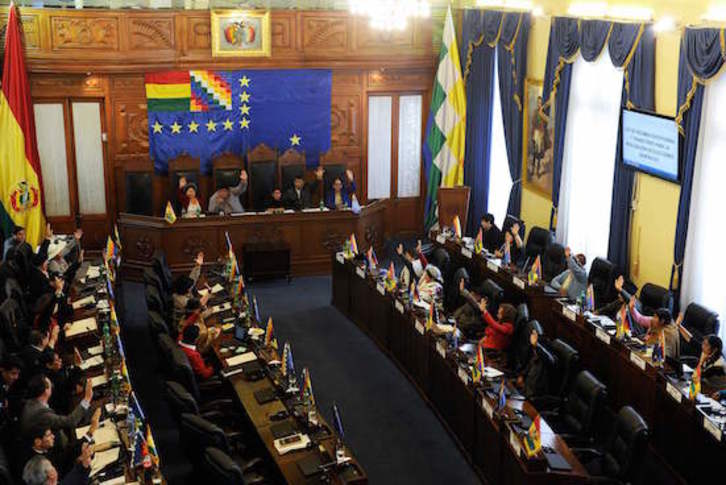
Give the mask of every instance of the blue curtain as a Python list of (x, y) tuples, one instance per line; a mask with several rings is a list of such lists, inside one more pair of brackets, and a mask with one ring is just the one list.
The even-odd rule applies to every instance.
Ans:
[[(611, 60), (615, 66), (621, 67), (627, 62), (622, 98), (622, 107), (640, 109), (648, 111), (654, 111), (655, 53), (655, 33), (650, 25), (640, 24), (614, 23), (608, 44)], [(629, 274), (629, 244), (631, 205), (635, 172), (623, 164), (620, 126), (618, 137), (613, 185), (608, 254), (608, 259), (625, 274)]]
[(688, 229), (693, 178), (704, 92), (704, 88), (702, 82), (715, 76), (724, 64), (724, 54), (720, 41), (722, 33), (719, 29), (703, 29), (687, 28), (681, 40), (678, 85), (678, 96), (679, 108), (676, 118), (681, 136), (680, 152), (682, 178), (674, 245), (674, 262), (671, 274), (670, 288), (674, 292), (676, 305), (679, 301), (683, 259), (685, 252)]
[(497, 49), (499, 84), (504, 130), (510, 173), (513, 182), (510, 194), (507, 213), (519, 219), (521, 207), (522, 142), (523, 130), (523, 94), (527, 65), (527, 48), (531, 17), (527, 12), (518, 14), (506, 14), (502, 22), (501, 33)]
[(553, 170), (552, 209), (549, 228), (554, 229), (556, 211), (558, 206), (567, 113), (569, 102), (569, 96), (572, 68), (571, 63), (579, 50), (579, 43), (578, 20), (573, 18), (555, 17), (552, 21), (543, 89), (543, 99), (544, 111), (551, 116), (553, 103), (555, 111), (553, 150)]

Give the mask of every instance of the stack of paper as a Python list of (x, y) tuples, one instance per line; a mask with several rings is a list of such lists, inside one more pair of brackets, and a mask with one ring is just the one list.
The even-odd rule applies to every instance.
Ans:
[(75, 311), (76, 310), (90, 304), (94, 304), (96, 301), (94, 295), (91, 295), (84, 298), (77, 300), (72, 303), (72, 307)]
[(225, 302), (223, 303), (215, 306), (211, 308), (211, 313), (214, 314), (222, 312), (228, 310), (232, 308), (232, 306), (230, 302)]
[(97, 330), (97, 323), (95, 317), (90, 317), (85, 319), (75, 321), (71, 323), (71, 327), (65, 332), (65, 337), (70, 337), (95, 331)]
[(119, 457), (120, 448), (116, 447), (105, 451), (100, 452), (96, 452), (91, 463), (91, 467), (90, 476), (93, 477), (101, 471), (106, 467), (118, 461)]
[(105, 361), (101, 355), (96, 355), (92, 357), (81, 362), (80, 366), (79, 366), (82, 370), (86, 370), (96, 366), (102, 365)]
[(101, 354), (103, 351), (103, 347), (100, 343), (99, 345), (93, 347), (89, 347), (86, 351), (89, 355), (93, 356)]
[[(93, 435), (93, 439), (96, 445), (115, 444), (120, 444), (120, 440), (117, 428), (113, 421), (108, 419), (100, 423), (99, 426)], [(83, 437), (89, 430), (91, 426), (84, 426), (82, 427), (76, 428), (76, 437), (79, 439)]]
[(246, 352), (226, 359), (226, 362), (229, 367), (233, 367), (239, 365), (249, 362), (257, 360), (257, 357), (254, 352)]
[(94, 279), (100, 277), (100, 267), (98, 266), (89, 266), (86, 273), (86, 278), (89, 279)]
[(103, 374), (98, 376), (91, 378), (92, 387), (94, 388), (106, 384), (108, 381), (107, 375)]

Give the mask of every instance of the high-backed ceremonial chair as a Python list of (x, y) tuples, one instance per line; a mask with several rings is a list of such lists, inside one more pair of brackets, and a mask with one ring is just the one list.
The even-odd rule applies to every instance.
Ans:
[(541, 259), (542, 265), (542, 273), (545, 281), (550, 281), (567, 268), (564, 248), (562, 245), (552, 242), (545, 250)]
[[(170, 408), (172, 415), (178, 423), (181, 419), (181, 417), (184, 413), (198, 415), (207, 420), (224, 425), (237, 424), (241, 424), (237, 418), (234, 401), (231, 399), (218, 399), (202, 404), (198, 403), (190, 393), (180, 383), (173, 381), (165, 381), (164, 386), (165, 396)], [(231, 437), (239, 435), (239, 432), (230, 432)]]
[(692, 363), (686, 362), (695, 365), (701, 353), (701, 345), (704, 337), (711, 334), (718, 335), (720, 326), (718, 314), (696, 303), (690, 303), (686, 308), (682, 325), (692, 336), (690, 343), (681, 337), (680, 347), (682, 356), (691, 358)]
[(597, 257), (592, 263), (588, 277), (588, 284), (593, 286), (595, 301), (595, 308), (600, 308), (614, 299), (615, 295), (614, 283), (615, 275), (615, 267), (611, 262), (603, 258)]
[(660, 286), (650, 283), (646, 283), (641, 289), (640, 294), (641, 312), (645, 315), (653, 315), (657, 309), (664, 308), (673, 311), (673, 295), (669, 290)]
[(184, 176), (188, 183), (194, 183), (197, 187), (197, 198), (205, 205), (205, 194), (202, 194), (200, 164), (200, 159), (192, 157), (186, 154), (183, 154), (174, 159), (168, 161), (168, 171), (170, 183), (170, 191), (169, 198), (180, 213), (181, 209), (177, 203), (177, 195), (179, 188), (179, 179)]
[(603, 443), (591, 448), (577, 448), (571, 449), (585, 467), (594, 483), (640, 483), (641, 473), (647, 452), (649, 430), (647, 424), (639, 414), (630, 406), (625, 406), (620, 409), (615, 420), (615, 425), (609, 435)]
[(554, 239), (551, 232), (547, 229), (535, 226), (531, 229), (526, 241), (525, 248), (525, 254), (527, 261), (527, 266), (533, 264), (537, 256), (542, 257), (548, 246), (554, 242)]
[(153, 185), (152, 178), (153, 176), (151, 171), (134, 171), (126, 170), (124, 173), (124, 195), (125, 199), (124, 210), (126, 213), (151, 216), (153, 215)]
[[(517, 315), (515, 319), (512, 337), (512, 342), (515, 342), (519, 340), (521, 335), (525, 333), (527, 324), (530, 320), (529, 311), (525, 302), (517, 306)], [(513, 370), (518, 369), (522, 364), (520, 361), (520, 356), (517, 352), (514, 345), (511, 345), (507, 355), (507, 367)]]
[(280, 155), (278, 161), (280, 174), (279, 175), (280, 185), (283, 192), (292, 187), (295, 177), (304, 177), (306, 160), (305, 153), (297, 151), (293, 148), (290, 148)]
[(236, 187), (240, 182), (240, 174), (243, 168), (243, 158), (231, 153), (224, 153), (212, 159), (212, 169), (213, 187), (212, 192), (224, 187)]
[(277, 151), (264, 144), (260, 144), (252, 150), (247, 153), (248, 171), (249, 176), (248, 191), (250, 203), (250, 207), (257, 211), (261, 211), (265, 209), (264, 204), (266, 198), (278, 184)]

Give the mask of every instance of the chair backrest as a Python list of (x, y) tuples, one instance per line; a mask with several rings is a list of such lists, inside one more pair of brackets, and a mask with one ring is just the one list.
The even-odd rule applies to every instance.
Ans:
[(163, 286), (163, 293), (167, 295), (171, 294), (172, 283), (173, 279), (172, 273), (168, 265), (164, 251), (160, 249), (155, 249), (152, 255), (152, 266)]
[(650, 283), (646, 283), (642, 288), (640, 292), (640, 300), (643, 314), (648, 315), (653, 315), (656, 310), (661, 308), (665, 308), (672, 312), (673, 310), (673, 295), (669, 290), (660, 286)]
[(148, 320), (149, 330), (151, 334), (153, 341), (158, 343), (158, 335), (164, 333), (168, 335), (170, 334), (169, 329), (164, 319), (158, 312), (149, 309), (148, 314)]
[(223, 187), (234, 187), (238, 185), (240, 181), (240, 173), (243, 167), (243, 158), (231, 153), (224, 153), (212, 159), (213, 192)]
[(468, 272), (466, 268), (462, 267), (455, 271), (450, 282), (448, 282), (445, 288), (445, 300), (444, 304), (447, 309), (454, 310), (464, 303), (464, 299), (460, 296), (459, 283), (462, 279), (468, 284), (470, 280)]
[(718, 314), (696, 303), (690, 303), (686, 308), (682, 325), (695, 336), (690, 342), (681, 341), (681, 354), (696, 357), (700, 356), (702, 339), (705, 335), (714, 334), (718, 335), (720, 326)]
[(292, 148), (290, 148), (279, 156), (278, 161), (280, 173), (279, 175), (280, 185), (283, 191), (287, 190), (293, 186), (294, 178), (298, 176), (303, 177), (305, 173), (305, 161), (306, 159), (304, 151), (300, 152)]
[(172, 363), (174, 350), (177, 348), (177, 344), (173, 340), (168, 333), (162, 332), (157, 335), (157, 342), (160, 353), (160, 362), (163, 370), (167, 375), (171, 375), (173, 370)]
[(588, 277), (588, 284), (593, 286), (595, 301), (595, 308), (600, 308), (614, 299), (614, 292), (615, 266), (609, 260), (598, 257), (593, 260)]
[(522, 303), (516, 306), (517, 311), (517, 315), (515, 321), (515, 329), (522, 327), (529, 321), (530, 317), (528, 307), (526, 303)]
[(138, 171), (128, 170), (124, 172), (125, 192), (125, 202), (124, 211), (131, 214), (145, 215), (149, 216), (153, 215), (153, 201), (152, 197), (153, 193), (152, 177), (152, 173), (148, 171)]
[(576, 434), (582, 437), (592, 435), (594, 427), (594, 421), (604, 401), (606, 393), (606, 386), (599, 381), (595, 376), (588, 371), (581, 371), (576, 378), (573, 386), (566, 400), (563, 418)]
[(345, 173), (347, 166), (343, 164), (327, 164), (323, 166), (325, 170), (324, 174), (323, 179), (324, 194), (331, 190), (333, 182), (336, 178), (340, 178), (341, 180), (345, 181)]
[(156, 288), (160, 295), (166, 291), (163, 284), (157, 273), (154, 269), (146, 267), (143, 271), (142, 276), (145, 287), (150, 286)]
[(545, 250), (542, 259), (542, 265), (543, 277), (546, 281), (550, 281), (567, 268), (564, 248), (562, 245), (552, 242)]
[(551, 395), (556, 383), (555, 378), (557, 363), (557, 359), (542, 342), (537, 342), (536, 351), (540, 360), (543, 364), (542, 371), (545, 375), (541, 379), (540, 385), (537, 394), (544, 394)]
[(625, 406), (620, 409), (615, 420), (614, 430), (605, 447), (605, 475), (612, 478), (616, 478), (626, 483), (633, 483), (637, 477), (644, 461), (642, 457), (646, 455), (649, 431), (647, 423), (643, 419), (631, 406)]
[(544, 333), (540, 323), (536, 320), (532, 320), (527, 322), (519, 328), (515, 330), (510, 347), (509, 362), (510, 368), (516, 371), (522, 368), (526, 363), (531, 350), (530, 335), (532, 330), (536, 330), (540, 336)]
[(531, 229), (527, 239), (525, 247), (526, 257), (531, 259), (533, 261), (538, 255), (542, 256), (548, 246), (554, 242), (553, 234), (547, 229), (536, 226)]
[(556, 358), (556, 369), (553, 378), (555, 379), (553, 393), (558, 396), (564, 397), (567, 392), (574, 377), (579, 372), (580, 364), (580, 359), (579, 352), (561, 339), (556, 339), (548, 344), (551, 351)]
[(486, 279), (479, 287), (477, 292), (488, 299), (490, 311), (495, 314), (504, 297), (504, 291), (493, 279)]
[(157, 312), (164, 315), (167, 314), (167, 309), (156, 287), (152, 286), (146, 286), (144, 290), (147, 307), (148, 310)]
[(199, 390), (194, 372), (188, 359), (186, 354), (177, 345), (173, 350), (171, 355), (172, 359), (171, 363), (172, 367), (172, 379), (182, 384), (189, 393), (191, 393), (195, 400), (200, 400), (200, 395)]
[(240, 468), (230, 456), (217, 448), (209, 447), (204, 450), (204, 467), (205, 475), (208, 479), (210, 483), (217, 485), (237, 485), (245, 483), (243, 474)]
[(192, 395), (180, 384), (174, 381), (165, 381), (164, 386), (165, 394), (173, 415), (178, 422), (182, 414), (199, 414), (198, 404)]
[(443, 277), (445, 277), (449, 270), (450, 264), (450, 257), (448, 253), (445, 249), (441, 248), (436, 248), (431, 256), (431, 263), (438, 268), (441, 272)]
[(263, 161), (249, 162), (249, 186), (248, 191), (250, 195), (250, 199), (252, 206), (256, 211), (264, 211), (266, 198), (278, 184), (277, 177), (277, 161), (272, 161)]
[(7, 298), (0, 306), (0, 339), (4, 341), (7, 351), (12, 352), (19, 352), (25, 344), (30, 328), (28, 322), (15, 298)]
[(196, 414), (186, 413), (180, 414), (180, 440), (184, 448), (188, 458), (190, 458), (194, 464), (200, 463), (205, 448), (212, 447), (217, 448), (229, 454), (229, 444), (227, 439), (223, 430), (213, 423)]

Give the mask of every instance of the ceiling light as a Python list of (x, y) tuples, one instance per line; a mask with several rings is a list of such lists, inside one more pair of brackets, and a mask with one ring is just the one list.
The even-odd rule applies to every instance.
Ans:
[(576, 17), (604, 17), (607, 13), (607, 2), (577, 2), (570, 4), (568, 11), (568, 15)]
[(654, 32), (665, 32), (672, 31), (676, 29), (676, 22), (674, 18), (670, 16), (664, 16), (659, 19), (653, 26)]

